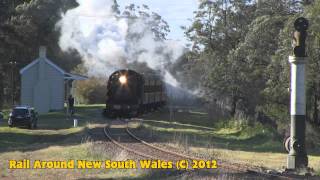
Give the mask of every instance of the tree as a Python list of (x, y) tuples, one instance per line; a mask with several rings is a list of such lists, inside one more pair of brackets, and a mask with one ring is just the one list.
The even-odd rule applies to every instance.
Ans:
[(231, 94), (235, 96), (232, 102), (235, 104), (238, 102), (233, 102), (241, 100), (244, 105), (245, 109), (243, 109), (247, 115), (254, 115), (256, 111), (256, 107), (262, 105), (267, 100), (263, 97), (262, 93), (266, 86), (268, 80), (267, 73), (267, 68), (271, 62), (272, 57), (276, 52), (279, 39), (275, 34), (278, 34), (284, 26), (284, 22), (286, 21), (286, 17), (274, 15), (272, 16), (267, 15), (258, 17), (249, 25), (249, 31), (247, 32), (245, 40), (237, 46), (237, 48), (231, 51), (228, 56), (228, 60), (230, 63), (229, 74), (233, 74), (233, 72), (238, 72), (230, 79), (234, 79), (230, 85), (232, 88)]
[(320, 2), (316, 0), (312, 6), (307, 6), (304, 15), (308, 18), (310, 26), (309, 31), (309, 35), (307, 41), (308, 54), (307, 75), (307, 103), (308, 101), (307, 107), (308, 119), (312, 122), (318, 126), (320, 126), (319, 112), (320, 96), (320, 64), (319, 60), (320, 56), (320, 32), (319, 27), (320, 29), (319, 21), (320, 19), (318, 15), (320, 12)]
[(140, 72), (147, 72), (151, 70), (151, 69), (156, 70), (165, 69), (164, 67), (169, 65), (170, 62), (176, 58), (175, 53), (173, 49), (168, 48), (167, 40), (166, 37), (170, 31), (168, 23), (158, 14), (151, 11), (147, 5), (138, 6), (131, 4), (126, 6), (124, 12), (123, 10), (121, 18), (126, 18), (128, 22), (128, 29), (126, 37), (126, 41), (127, 61), (128, 62), (127, 66)]
[[(92, 77), (86, 80), (76, 82), (76, 87), (75, 92), (77, 99), (78, 97), (77, 101), (80, 103), (87, 104), (101, 104), (105, 103), (105, 99), (101, 97), (105, 97), (107, 88), (106, 85), (107, 79), (94, 77)], [(88, 69), (84, 67), (83, 64), (79, 64), (73, 71), (73, 73), (80, 74), (87, 74)]]
[[(2, 1), (0, 8), (0, 42), (0, 54), (1, 58), (0, 65), (0, 69), (2, 69), (0, 76), (0, 107), (5, 100), (4, 97), (8, 95), (8, 92), (13, 91), (10, 87), (11, 81), (18, 81), (19, 79), (18, 70), (29, 63), (38, 56), (38, 51), (39, 45), (45, 45), (48, 47), (49, 55), (55, 62), (63, 67), (67, 70), (71, 69), (80, 62), (79, 55), (72, 53), (62, 53), (57, 43), (60, 35), (58, 30), (55, 27), (56, 22), (60, 19), (61, 12), (63, 12), (70, 8), (74, 7), (77, 5), (75, 1), (61, 0), (56, 1), (50, 0), (46, 1), (40, 0), (15, 0), (13, 1)], [(6, 74), (11, 74), (11, 66), (8, 61), (16, 61), (17, 65), (14, 69), (15, 79), (13, 80)], [(17, 86), (15, 94), (19, 97), (19, 83), (16, 83)], [(68, 61), (63, 61), (66, 59), (71, 59)], [(3, 95), (5, 91), (7, 94)]]
[(228, 102), (231, 116), (235, 116), (236, 105), (241, 96), (238, 87), (231, 85), (239, 80), (239, 68), (235, 66), (231, 60), (228, 60), (228, 55), (234, 49), (236, 49), (240, 42), (243, 41), (248, 30), (248, 26), (254, 18), (255, 6), (246, 1), (237, 1), (201, 1), (192, 26), (186, 29), (186, 35), (189, 40), (193, 42), (193, 57), (190, 59), (205, 63), (205, 69), (202, 78), (203, 85), (210, 97), (214, 97), (220, 101), (224, 101)]
[[(150, 30), (153, 33), (154, 39), (158, 41), (165, 40), (167, 35), (169, 31), (170, 32), (168, 23), (164, 20), (162, 18), (160, 15), (154, 12), (150, 11), (149, 7), (147, 5), (137, 6), (135, 4), (131, 4), (127, 6), (126, 6), (124, 11), (122, 13), (122, 17), (127, 18), (129, 22), (129, 28), (128, 41), (132, 41), (135, 38), (143, 37), (143, 33), (149, 33)], [(137, 27), (133, 27), (135, 24), (136, 26), (138, 22), (138, 25), (142, 25), (144, 27), (143, 31), (136, 31)], [(140, 33), (142, 34), (137, 34)]]
[[(17, 6), (15, 15), (11, 17), (10, 23), (11, 25), (11, 32), (20, 44), (15, 45), (15, 53), (25, 57), (19, 57), (16, 59), (26, 59), (27, 62), (22, 62), (22, 64), (26, 64), (30, 62), (33, 58), (37, 57), (38, 51), (39, 46), (44, 45), (48, 46), (48, 53), (53, 61), (67, 70), (73, 69), (75, 63), (75, 65), (79, 63), (79, 57), (77, 56), (61, 52), (57, 42), (59, 41), (60, 33), (58, 29), (56, 28), (56, 24), (61, 17), (61, 12), (64, 12), (68, 9), (76, 6), (77, 5), (75, 1), (61, 0), (57, 1), (53, 0), (44, 1), (40, 0), (34, 0), (29, 3), (25, 3)], [(65, 57), (69, 59), (69, 61), (64, 61)], [(19, 53), (16, 52), (19, 50)]]
[[(294, 30), (293, 23), (298, 17), (303, 16), (309, 20), (310, 27), (308, 31), (307, 45), (308, 63), (306, 64), (307, 68), (306, 84), (307, 118), (310, 121), (319, 124), (319, 119), (318, 115), (319, 109), (319, 98), (320, 86), (319, 78), (320, 65), (318, 61), (319, 57), (319, 39), (318, 14), (320, 11), (318, 2), (316, 2), (310, 6), (300, 7), (306, 10), (301, 14), (289, 15), (284, 27), (279, 34), (279, 45), (275, 54), (272, 59), (272, 61), (268, 67), (267, 74), (268, 79), (265, 90), (263, 92), (266, 97), (266, 103), (283, 110), (283, 114), (288, 114), (289, 104), (290, 100), (289, 100), (290, 74), (290, 65), (288, 62), (288, 56), (292, 54), (293, 51), (291, 46), (292, 40), (292, 34)], [(277, 118), (281, 120), (286, 118)]]
[(191, 55), (188, 64), (203, 63), (202, 87), (207, 91), (208, 97), (212, 100), (216, 99), (225, 103), (232, 116), (236, 115), (237, 110), (247, 115), (253, 117), (255, 113), (270, 105), (282, 106), (285, 110), (289, 102), (289, 95), (288, 91), (289, 83), (289, 71), (287, 59), (291, 49), (291, 28), (296, 14), (302, 12), (308, 2), (304, 1), (290, 0), (277, 1), (273, 0), (269, 1), (261, 0), (255, 2), (243, 1), (201, 1), (197, 12), (191, 27), (185, 28), (187, 37), (193, 44)]

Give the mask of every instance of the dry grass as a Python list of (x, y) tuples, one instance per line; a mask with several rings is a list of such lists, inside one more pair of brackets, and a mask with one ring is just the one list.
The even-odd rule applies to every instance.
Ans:
[(22, 169), (8, 170), (8, 160), (17, 160), (30, 159), (32, 162), (36, 160), (54, 161), (75, 160), (99, 160), (103, 161), (107, 159), (122, 160), (128, 158), (127, 154), (121, 151), (117, 151), (109, 146), (95, 142), (88, 136), (87, 131), (91, 129), (99, 132), (105, 123), (105, 119), (100, 115), (104, 106), (98, 105), (92, 106), (81, 106), (77, 107), (78, 128), (72, 128), (73, 122), (66, 119), (65, 112), (53, 112), (39, 117), (38, 130), (31, 130), (20, 128), (8, 128), (5, 121), (0, 122), (0, 151), (0, 179), (6, 178), (19, 179), (49, 179), (51, 180), (89, 178), (126, 178), (134, 176), (141, 176), (136, 170), (125, 170), (87, 169), (83, 170), (77, 169)]
[[(211, 158), (219, 158), (227, 161), (232, 162), (257, 166), (264, 167), (271, 169), (283, 169), (286, 165), (287, 158), (287, 154), (283, 153), (271, 153), (253, 152), (237, 151), (233, 150), (221, 149), (210, 148), (211, 152)], [(313, 168), (314, 170), (319, 171), (320, 169), (320, 157), (318, 156), (312, 156), (308, 155), (309, 161), (309, 167)], [(200, 148), (194, 147), (190, 149), (194, 152), (195, 152), (203, 154), (208, 153), (208, 148)]]
[[(83, 106), (78, 108), (79, 128), (71, 128), (72, 122), (66, 121), (64, 114), (56, 112), (48, 115), (42, 116), (42, 121), (38, 130), (33, 130), (14, 128), (9, 128), (4, 124), (0, 124), (0, 142), (2, 145), (0, 148), (0, 179), (6, 178), (23, 179), (72, 179), (85, 178), (102, 179), (106, 178), (125, 179), (129, 178), (156, 179), (167, 177), (166, 172), (136, 169), (130, 170), (122, 170), (88, 169), (84, 170), (74, 169), (62, 169), (8, 170), (8, 160), (12, 159), (19, 160), (23, 159), (40, 160), (104, 160), (108, 159), (115, 160), (125, 160), (131, 157), (124, 151), (120, 151), (113, 146), (94, 142), (87, 134), (87, 129), (101, 129), (105, 122), (101, 117), (99, 113), (102, 106)], [(286, 160), (286, 154), (277, 152), (258, 152), (258, 150), (265, 149), (266, 146), (271, 146), (273, 142), (272, 138), (274, 137), (259, 133), (269, 142), (265, 143), (259, 143), (261, 136), (256, 136), (257, 132), (268, 131), (260, 127), (253, 129), (245, 129), (237, 127), (225, 127), (217, 129), (210, 127), (199, 127), (211, 123), (201, 122), (200, 126), (194, 125), (198, 120), (193, 118), (197, 115), (202, 119), (206, 114), (194, 113), (192, 117), (185, 115), (181, 119), (180, 124), (187, 120), (189, 125), (181, 127), (181, 126), (174, 127), (172, 124), (179, 124), (179, 123), (163, 123), (161, 126), (151, 123), (147, 126), (140, 127), (136, 123), (131, 126), (142, 131), (146, 136), (161, 138), (161, 140), (171, 145), (184, 150), (203, 154), (213, 159), (220, 158), (234, 162), (238, 162), (268, 167), (273, 169), (285, 166)], [(318, 169), (320, 175), (320, 156), (309, 156), (310, 167)], [(270, 148), (277, 150), (279, 143), (275, 146)], [(255, 145), (257, 149), (252, 149)], [(184, 119), (185, 117), (189, 117), (189, 119)]]
[[(163, 123), (155, 123), (149, 122), (144, 124), (140, 131), (150, 131), (154, 137), (160, 141), (168, 142), (167, 145), (180, 149), (198, 154), (200, 154), (209, 159), (222, 159), (230, 162), (263, 167), (270, 169), (283, 169), (286, 167), (287, 155), (282, 148), (281, 142), (271, 140), (277, 137), (274, 136), (270, 136), (271, 132), (267, 129), (265, 129), (261, 126), (249, 128), (243, 128), (239, 125), (227, 127), (223, 127), (210, 130), (204, 130), (198, 127), (192, 127), (188, 125), (184, 128), (180, 125), (176, 126), (170, 122), (169, 128), (167, 122)], [(309, 155), (309, 167), (313, 168), (316, 172), (320, 173), (320, 156), (316, 155)], [(263, 151), (265, 146), (273, 146), (268, 148), (272, 151), (267, 150)], [(267, 134), (263, 139), (259, 140), (263, 134)], [(222, 142), (217, 144), (217, 140)], [(274, 147), (274, 142), (278, 145)], [(240, 145), (235, 146), (236, 142)], [(243, 132), (245, 131), (251, 131), (249, 132)]]
[(101, 169), (31, 169), (26, 170), (22, 169), (8, 170), (8, 161), (12, 159), (17, 160), (29, 159), (33, 162), (35, 160), (55, 161), (74, 160), (89, 160), (93, 161), (98, 160), (102, 161), (107, 160), (125, 160), (130, 158), (127, 153), (123, 151), (117, 151), (115, 150), (111, 151), (109, 147), (103, 144), (94, 142), (88, 137), (84, 137), (78, 145), (64, 146), (57, 146), (53, 145), (39, 150), (26, 152), (18, 151), (2, 153), (0, 154), (1, 164), (0, 162), (1, 178), (10, 177), (18, 179), (51, 179), (55, 180), (66, 179), (93, 178), (126, 178), (134, 176), (141, 176), (142, 171), (134, 170), (107, 170), (103, 168)]

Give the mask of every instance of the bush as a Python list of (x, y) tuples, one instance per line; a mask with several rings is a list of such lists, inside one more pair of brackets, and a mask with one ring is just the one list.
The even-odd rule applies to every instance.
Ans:
[(102, 78), (90, 78), (90, 79), (83, 81), (81, 81), (77, 82), (76, 95), (78, 98), (79, 103), (86, 104), (101, 104), (105, 103), (106, 92), (107, 90), (106, 84), (106, 80)]

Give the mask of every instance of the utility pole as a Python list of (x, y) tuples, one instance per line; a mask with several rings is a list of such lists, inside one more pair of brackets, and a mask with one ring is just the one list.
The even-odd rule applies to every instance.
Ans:
[(11, 66), (11, 87), (12, 85), (11, 89), (12, 101), (12, 106), (14, 106), (15, 102), (15, 78), (14, 73), (15, 67), (17, 64), (17, 62), (15, 61), (10, 61), (9, 63)]
[(306, 106), (305, 83), (305, 65), (307, 61), (307, 56), (305, 48), (305, 41), (307, 36), (308, 22), (305, 18), (300, 17), (295, 21), (294, 26), (295, 29), (293, 42), (294, 50), (293, 56), (289, 56), (289, 61), (291, 65), (291, 102), (290, 113), (291, 117), (290, 140), (290, 149), (287, 161), (287, 168), (291, 170), (298, 170), (302, 168), (307, 168), (308, 164), (308, 159), (306, 151), (305, 143), (306, 115)]

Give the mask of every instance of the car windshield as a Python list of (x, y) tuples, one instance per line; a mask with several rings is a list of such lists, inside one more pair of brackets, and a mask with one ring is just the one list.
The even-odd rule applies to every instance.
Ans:
[(14, 116), (25, 115), (27, 114), (28, 110), (26, 109), (14, 109), (12, 113)]

